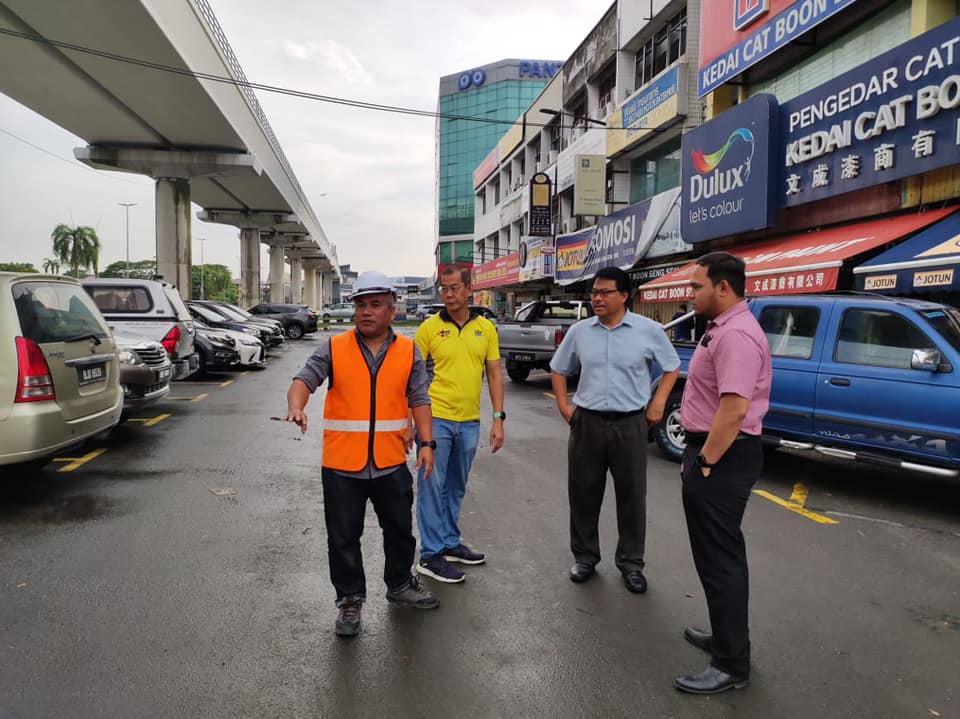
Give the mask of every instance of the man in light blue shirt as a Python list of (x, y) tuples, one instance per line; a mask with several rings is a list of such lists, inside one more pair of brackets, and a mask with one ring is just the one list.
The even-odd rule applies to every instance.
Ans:
[[(644, 574), (647, 426), (662, 420), (666, 402), (679, 374), (680, 360), (660, 324), (627, 310), (631, 287), (629, 277), (625, 271), (612, 267), (598, 270), (591, 293), (594, 317), (572, 325), (551, 361), (551, 378), (559, 412), (570, 425), (568, 448), (568, 487), (570, 507), (571, 548), (575, 562), (569, 573), (572, 581), (582, 583), (592, 577), (601, 558), (598, 525), (608, 469), (613, 477), (616, 498), (619, 539), (614, 560), (630, 592), (643, 593), (648, 588)], [(655, 361), (664, 372), (652, 398), (650, 367)], [(572, 404), (567, 395), (567, 378), (580, 372), (580, 379)]]

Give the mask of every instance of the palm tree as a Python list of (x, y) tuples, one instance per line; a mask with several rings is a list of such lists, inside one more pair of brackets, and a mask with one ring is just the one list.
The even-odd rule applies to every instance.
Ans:
[(43, 261), (43, 269), (46, 274), (60, 274), (61, 262), (55, 258), (45, 258)]
[(53, 241), (53, 251), (62, 264), (70, 266), (74, 277), (78, 277), (80, 268), (88, 270), (92, 267), (95, 275), (98, 271), (100, 242), (95, 229), (88, 226), (71, 227), (64, 224), (58, 224), (50, 235)]

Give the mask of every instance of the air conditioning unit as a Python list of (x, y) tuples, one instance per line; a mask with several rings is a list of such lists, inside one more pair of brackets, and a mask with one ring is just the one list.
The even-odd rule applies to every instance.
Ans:
[(577, 231), (576, 222), (576, 218), (569, 218), (562, 221), (562, 234), (569, 234)]

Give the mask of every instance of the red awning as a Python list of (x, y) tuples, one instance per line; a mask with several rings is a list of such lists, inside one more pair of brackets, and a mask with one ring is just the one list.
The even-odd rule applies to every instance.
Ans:
[[(845, 260), (915, 232), (953, 212), (955, 207), (882, 219), (783, 237), (732, 249), (732, 253), (746, 261), (747, 295), (776, 295), (835, 290), (841, 264)], [(680, 269), (640, 286), (641, 302), (681, 301), (693, 297), (689, 284), (696, 262), (691, 262)]]

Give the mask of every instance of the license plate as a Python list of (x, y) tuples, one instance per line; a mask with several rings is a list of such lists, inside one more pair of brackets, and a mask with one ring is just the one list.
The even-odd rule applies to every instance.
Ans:
[(79, 383), (82, 386), (99, 382), (104, 381), (106, 376), (105, 364), (103, 364), (81, 367), (77, 368)]
[(533, 361), (534, 358), (532, 354), (524, 353), (513, 353), (512, 359), (519, 361)]
[(162, 381), (169, 379), (171, 375), (171, 370), (168, 366), (167, 368), (163, 368), (159, 370), (159, 380)]

